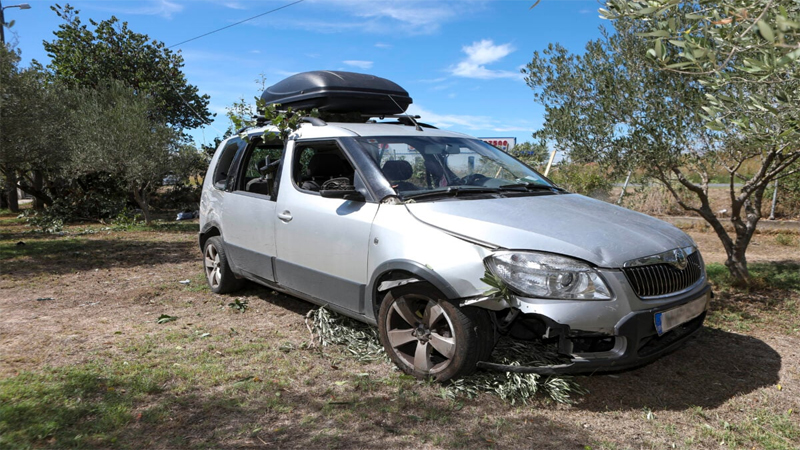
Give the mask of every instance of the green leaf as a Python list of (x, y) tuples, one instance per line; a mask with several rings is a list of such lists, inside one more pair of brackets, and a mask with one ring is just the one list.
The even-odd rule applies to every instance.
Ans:
[(686, 44), (685, 41), (679, 40), (669, 40), (669, 44), (670, 42), (671, 44), (681, 48), (685, 48)]
[(639, 33), (635, 34), (638, 36), (647, 37), (659, 37), (663, 38), (671, 36), (670, 35), (670, 33), (666, 30), (657, 30), (652, 32), (644, 33)]
[(772, 29), (769, 24), (768, 24), (763, 20), (759, 20), (757, 24), (760, 33), (762, 37), (772, 43), (775, 43), (775, 38), (774, 33)]
[(157, 324), (162, 324), (175, 321), (179, 318), (176, 316), (170, 316), (166, 314), (161, 314), (157, 320)]

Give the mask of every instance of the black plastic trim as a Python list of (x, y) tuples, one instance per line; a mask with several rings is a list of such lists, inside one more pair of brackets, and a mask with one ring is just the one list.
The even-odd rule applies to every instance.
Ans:
[[(383, 263), (375, 269), (369, 283), (366, 288), (364, 309), (361, 311), (367, 316), (372, 315), (377, 318), (377, 296), (375, 295), (377, 290), (377, 281), (387, 273), (395, 270), (408, 272), (418, 278), (431, 284), (450, 300), (455, 300), (461, 298), (456, 290), (442, 277), (432, 270), (419, 263), (409, 260), (391, 260)], [(372, 307), (370, 312), (370, 304)]]

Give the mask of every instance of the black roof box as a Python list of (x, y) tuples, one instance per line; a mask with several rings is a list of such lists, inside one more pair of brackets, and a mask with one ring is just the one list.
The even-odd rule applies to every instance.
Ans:
[(392, 81), (372, 75), (340, 71), (311, 71), (297, 74), (289, 77), (266, 89), (260, 98), (268, 104), (278, 103), (285, 107), (296, 109), (309, 110), (316, 108), (322, 112), (335, 113), (358, 113), (376, 116), (402, 114), (413, 101), (407, 91)]

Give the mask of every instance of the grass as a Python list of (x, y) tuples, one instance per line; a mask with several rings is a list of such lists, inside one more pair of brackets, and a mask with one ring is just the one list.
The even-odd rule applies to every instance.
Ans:
[(716, 327), (745, 333), (765, 324), (774, 324), (788, 334), (800, 333), (800, 307), (797, 294), (800, 294), (800, 263), (758, 263), (748, 265), (752, 281), (747, 288), (739, 288), (725, 265), (714, 263), (706, 266), (709, 278), (714, 286), (716, 297), (712, 303), (708, 324)]
[[(794, 263), (774, 263), (756, 263), (747, 265), (752, 279), (748, 291), (753, 292), (775, 289), (800, 292), (800, 264)], [(709, 278), (717, 289), (722, 289), (728, 291), (737, 289), (733, 278), (726, 267), (722, 264), (717, 263), (707, 264), (706, 268)]]

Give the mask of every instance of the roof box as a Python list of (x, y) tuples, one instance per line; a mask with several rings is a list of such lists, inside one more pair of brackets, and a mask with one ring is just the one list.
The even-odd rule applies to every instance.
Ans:
[(392, 81), (372, 75), (340, 71), (312, 71), (297, 74), (289, 77), (266, 89), (260, 98), (268, 104), (280, 103), (283, 107), (290, 107), (294, 109), (310, 110), (316, 107), (320, 112), (337, 113), (358, 113), (375, 116), (403, 114), (412, 101), (407, 91)]

